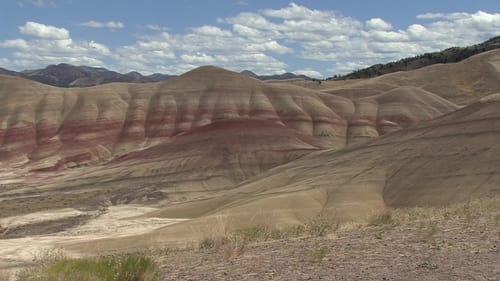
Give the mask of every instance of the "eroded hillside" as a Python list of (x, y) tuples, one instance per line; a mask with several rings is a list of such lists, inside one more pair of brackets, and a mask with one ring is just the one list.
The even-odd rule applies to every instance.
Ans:
[[(95, 87), (65, 89), (52, 87), (15, 77), (0, 76), (0, 215), (5, 225), (2, 233), (21, 237), (30, 233), (45, 237), (38, 241), (44, 245), (56, 245), (77, 251), (93, 250), (112, 251), (149, 246), (151, 241), (161, 244), (197, 239), (223, 217), (228, 230), (264, 222), (276, 227), (301, 224), (319, 215), (330, 215), (338, 221), (362, 220), (372, 213), (391, 208), (414, 206), (440, 206), (473, 198), (497, 196), (500, 177), (496, 169), (500, 165), (499, 126), (500, 52), (490, 51), (455, 64), (437, 65), (402, 73), (395, 73), (368, 80), (324, 82), (313, 89), (294, 85), (298, 81), (266, 83), (244, 75), (215, 67), (202, 67), (165, 82), (138, 84), (109, 84)], [(115, 237), (109, 233), (92, 236), (72, 236), (83, 228), (72, 223), (76, 216), (84, 224), (98, 221), (104, 215), (102, 223), (117, 226), (127, 237)], [(27, 257), (18, 256), (12, 240), (3, 245), (16, 264)], [(126, 204), (136, 204), (124, 216), (113, 214)], [(72, 233), (60, 243), (49, 233)], [(49, 219), (31, 219), (30, 214)], [(146, 222), (137, 222), (137, 216), (144, 218)], [(148, 231), (137, 231), (139, 225)]]

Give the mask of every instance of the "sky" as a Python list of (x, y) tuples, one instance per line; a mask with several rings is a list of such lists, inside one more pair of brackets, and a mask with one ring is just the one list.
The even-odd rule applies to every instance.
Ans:
[(202, 65), (215, 65), (236, 71), (249, 70), (261, 75), (278, 74), (289, 72), (322, 78), (345, 73), (378, 63), (385, 63), (406, 57), (439, 50), (454, 46), (465, 46), (478, 43), (500, 34), (500, 0), (320, 0), (316, 1), (250, 0), (184, 0), (180, 1), (146, 0), (1, 0), (0, 5), (0, 67), (18, 71), (28, 69), (42, 68), (51, 64), (65, 63), (108, 68), (122, 73), (137, 71), (146, 74), (158, 73), (180, 74)]

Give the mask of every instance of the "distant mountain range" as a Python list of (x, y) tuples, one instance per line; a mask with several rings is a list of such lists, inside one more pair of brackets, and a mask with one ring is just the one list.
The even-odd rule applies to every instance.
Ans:
[[(86, 66), (78, 66), (62, 63), (57, 65), (50, 65), (43, 69), (27, 70), (19, 72), (9, 70), (0, 67), (0, 74), (20, 77), (36, 81), (45, 84), (60, 87), (86, 87), (109, 83), (118, 82), (140, 83), (165, 81), (178, 75), (172, 75), (156, 73), (151, 75), (145, 76), (138, 72), (131, 72), (123, 74), (103, 68), (90, 67)], [(309, 80), (312, 79), (304, 75), (298, 75), (291, 73), (287, 73), (276, 75), (261, 76), (245, 69), (242, 73), (257, 79), (264, 80), (304, 79)]]
[(0, 68), (0, 74), (15, 76), (33, 80), (41, 83), (59, 87), (86, 87), (115, 82), (133, 82), (137, 83), (152, 82), (156, 82), (169, 79), (176, 76), (161, 74), (154, 74), (147, 76), (145, 76), (137, 72), (130, 72), (126, 74), (123, 74), (103, 68), (90, 67), (86, 66), (78, 66), (62, 63), (57, 65), (50, 65), (43, 69), (27, 70), (20, 72), (11, 71), (6, 69)]
[(258, 75), (253, 72), (248, 70), (245, 70), (241, 72), (241, 73), (260, 80), (279, 80), (298, 79), (311, 80), (313, 79), (305, 75), (298, 75), (293, 73), (287, 72), (282, 74), (274, 75)]
[(399, 71), (405, 71), (417, 69), (430, 65), (442, 63), (453, 63), (458, 62), (477, 54), (495, 49), (500, 48), (500, 36), (496, 36), (482, 43), (464, 47), (453, 47), (437, 52), (427, 53), (413, 57), (405, 58), (398, 61), (392, 62), (385, 64), (377, 64), (363, 69), (357, 70), (345, 75), (331, 77), (326, 80), (341, 80), (350, 79), (371, 78)]

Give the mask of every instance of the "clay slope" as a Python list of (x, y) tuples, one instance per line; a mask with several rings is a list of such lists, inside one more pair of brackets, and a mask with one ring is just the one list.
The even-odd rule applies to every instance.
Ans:
[(442, 64), (438, 64), (410, 71), (397, 72), (381, 76), (371, 79), (349, 80), (343, 81), (327, 81), (323, 82), (322, 88), (327, 92), (348, 96), (354, 93), (364, 95), (380, 91), (384, 92), (393, 89), (404, 86), (411, 86), (420, 88), (438, 95), (457, 104), (465, 105), (475, 102), (482, 97), (499, 92), (500, 90), (500, 50), (494, 50), (476, 55), (458, 63)]
[(491, 95), (476, 103), (440, 118), (388, 134), (372, 141), (337, 151), (333, 150), (315, 152), (302, 158), (272, 169), (214, 197), (166, 205), (162, 209), (146, 215), (150, 217), (179, 218), (194, 218), (189, 221), (166, 227), (141, 236), (118, 239), (109, 239), (74, 245), (69, 248), (81, 251), (88, 249), (124, 249), (147, 247), (151, 241), (155, 241), (155, 245), (196, 239), (213, 235), (221, 235), (235, 228), (257, 225), (269, 225), (273, 227), (304, 223), (320, 215), (340, 221), (361, 220), (388, 208), (418, 206), (441, 206), (457, 202), (466, 202), (474, 198), (500, 196), (500, 173), (497, 168), (500, 164), (500, 95)]
[(184, 197), (192, 197), (199, 193), (210, 191), (223, 191), (247, 179), (257, 175), (271, 168), (291, 161), (320, 149), (319, 143), (315, 138), (299, 134), (295, 131), (273, 121), (243, 118), (216, 121), (205, 126), (193, 129), (188, 132), (177, 135), (167, 142), (156, 145), (144, 150), (136, 151), (95, 168), (82, 169), (83, 174), (67, 176), (67, 181), (63, 181), (49, 187), (53, 188), (68, 187), (72, 186), (76, 188), (99, 182), (110, 182), (114, 184), (120, 183), (132, 189), (126, 198), (122, 199), (122, 203), (136, 202), (140, 200), (141, 190), (136, 188), (137, 182), (131, 183), (131, 179), (139, 180), (141, 186), (150, 191), (153, 186), (171, 199), (179, 196)]
[[(254, 144), (241, 142), (242, 148), (238, 148), (238, 141), (233, 141), (232, 151), (258, 151), (270, 158), (268, 152), (284, 154), (273, 160), (254, 159), (249, 161), (265, 164), (250, 171), (244, 171), (234, 178), (238, 181), (248, 177), (242, 174), (251, 175), (299, 156), (306, 150), (330, 148), (339, 149), (358, 141), (377, 136), (423, 120), (431, 119), (455, 110), (456, 106), (428, 92), (413, 88), (406, 88), (359, 100), (354, 100), (289, 85), (267, 84), (244, 75), (213, 67), (203, 67), (166, 82), (143, 84), (112, 84), (80, 89), (63, 89), (48, 86), (13, 77), (0, 76), (0, 96), (3, 102), (0, 106), (0, 159), (5, 171), (13, 171), (22, 174), (32, 171), (31, 179), (40, 173), (59, 172), (71, 167), (108, 165), (114, 168), (115, 159), (133, 152), (151, 148), (166, 153), (159, 153), (163, 160), (170, 161), (172, 169), (164, 169), (162, 173), (171, 175), (181, 167), (186, 171), (193, 170), (197, 167), (183, 164), (187, 160), (178, 155), (190, 155), (193, 147), (180, 145), (198, 137), (207, 138), (208, 142), (199, 142), (204, 149), (200, 157), (207, 157), (227, 144), (217, 142), (227, 134), (241, 140), (240, 134), (249, 126), (254, 128), (252, 137), (268, 136), (269, 144), (262, 145), (263, 140), (258, 140), (253, 148), (249, 148)], [(278, 139), (285, 137), (290, 141), (277, 148), (272, 135), (275, 131)], [(227, 120), (237, 120), (228, 126), (215, 124)], [(147, 158), (136, 154), (126, 158), (137, 157), (151, 163)], [(211, 128), (216, 129), (211, 137)], [(301, 150), (298, 154), (290, 151)], [(214, 145), (218, 148), (207, 149)], [(174, 149), (178, 154), (170, 153)]]
[[(457, 202), (462, 202), (481, 197), (499, 196), (500, 173), (497, 168), (500, 164), (500, 95), (486, 97), (479, 102), (443, 117), (386, 135), (365, 144), (336, 151), (332, 150), (314, 153), (303, 158), (273, 169), (216, 198), (168, 206), (161, 212), (155, 212), (154, 216), (176, 217), (199, 216), (196, 220), (159, 231), (165, 236), (212, 223), (222, 216), (230, 228), (250, 224), (267, 224), (278, 225), (304, 222), (320, 214), (332, 216), (341, 221), (362, 219), (386, 208), (418, 206), (441, 206)], [(203, 210), (195, 214), (192, 209)]]

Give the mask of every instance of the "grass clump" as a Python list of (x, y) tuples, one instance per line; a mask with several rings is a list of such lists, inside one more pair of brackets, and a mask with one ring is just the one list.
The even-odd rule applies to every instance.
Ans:
[(499, 213), (495, 215), (494, 220), (494, 221), (496, 225), (500, 225), (500, 213)]
[(325, 236), (327, 233), (338, 230), (339, 224), (332, 219), (324, 217), (319, 217), (301, 225), (294, 225), (278, 228), (265, 225), (256, 225), (240, 229), (230, 232), (220, 233), (216, 235), (205, 237), (198, 242), (198, 248), (201, 250), (208, 250), (222, 252), (227, 257), (240, 255), (249, 244), (277, 240), (288, 239), (305, 236), (320, 237)]
[(322, 247), (312, 250), (309, 255), (311, 256), (309, 257), (311, 262), (316, 263), (322, 262), (331, 252), (330, 248), (326, 247), (327, 246), (322, 246)]
[(389, 211), (382, 211), (384, 212), (377, 213), (370, 217), (368, 221), (368, 225), (373, 226), (393, 225), (395, 222), (393, 218), (392, 213)]
[(199, 242), (199, 249), (206, 250), (222, 251), (226, 257), (233, 256), (241, 254), (246, 246), (251, 243), (263, 242), (270, 240), (284, 239), (288, 232), (286, 232), (281, 229), (272, 229), (263, 225), (256, 225), (231, 232), (224, 235), (221, 235), (206, 237)]
[(257, 225), (238, 230), (233, 233), (233, 236), (239, 240), (241, 240), (245, 242), (245, 243), (256, 242), (266, 241), (272, 239), (273, 236), (279, 236), (279, 233), (277, 231), (273, 230), (268, 227), (264, 225)]
[(261, 225), (254, 226), (238, 230), (233, 234), (235, 235), (244, 241), (249, 243), (256, 242), (260, 242), (274, 240), (288, 239), (306, 235), (315, 236), (323, 236), (332, 229), (333, 222), (323, 220), (313, 220), (303, 225), (294, 225), (278, 228), (272, 228), (267, 226)]
[(33, 268), (22, 271), (18, 274), (16, 281), (159, 281), (159, 268), (151, 258), (145, 256), (133, 254), (126, 254), (128, 255), (109, 256), (94, 258), (82, 258), (76, 259), (59, 256), (55, 257), (49, 257), (49, 260), (44, 260), (38, 261), (37, 265)]
[(197, 247), (201, 250), (207, 250), (219, 252), (223, 253), (224, 257), (229, 258), (229, 257), (241, 255), (243, 253), (244, 249), (247, 245), (247, 242), (234, 235), (230, 235), (226, 236), (222, 236), (206, 237), (199, 242)]
[(495, 223), (500, 221), (500, 197), (495, 197), (493, 198), (484, 198), (471, 200), (467, 202), (454, 204), (444, 207), (414, 207), (405, 209), (395, 210), (392, 217), (396, 223), (406, 226), (411, 226), (423, 222), (448, 222), (453, 221), (461, 223), (472, 224), (479, 220), (484, 219)]
[(330, 218), (321, 216), (317, 218), (312, 220), (307, 223), (306, 222), (305, 229), (307, 234), (314, 237), (322, 237), (331, 232), (335, 231), (339, 228), (339, 224), (336, 222), (334, 218)]
[(199, 241), (198, 246), (199, 249), (216, 249), (220, 248), (225, 245), (230, 243), (231, 242), (228, 237), (218, 236), (220, 237), (206, 237)]

